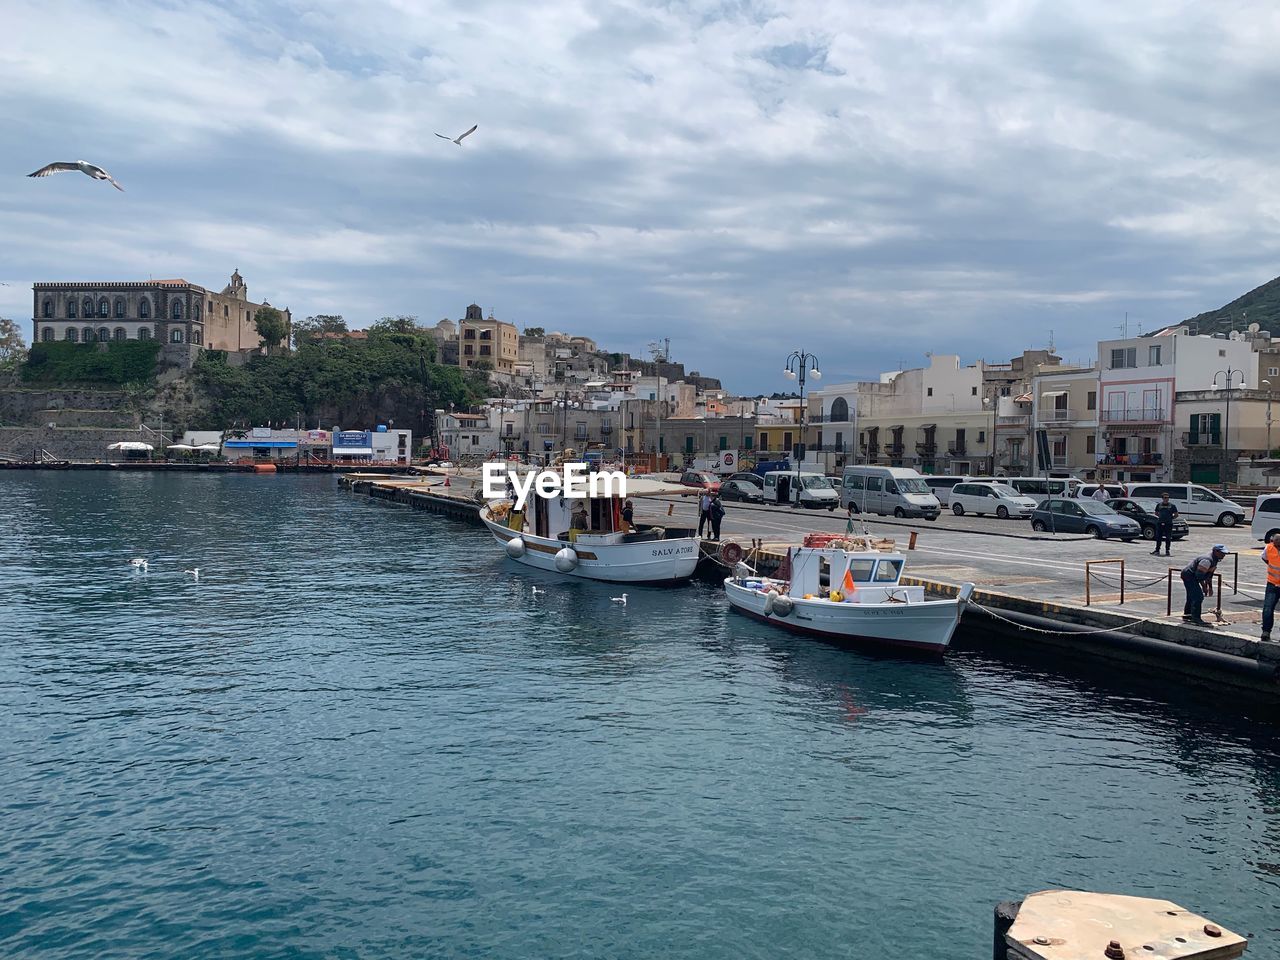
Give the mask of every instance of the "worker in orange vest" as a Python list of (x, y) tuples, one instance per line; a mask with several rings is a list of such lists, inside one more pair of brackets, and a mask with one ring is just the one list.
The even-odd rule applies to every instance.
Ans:
[(1280, 533), (1276, 533), (1271, 539), (1262, 552), (1262, 558), (1266, 565), (1267, 573), (1267, 584), (1264, 599), (1263, 608), (1261, 641), (1270, 641), (1275, 609), (1280, 597)]

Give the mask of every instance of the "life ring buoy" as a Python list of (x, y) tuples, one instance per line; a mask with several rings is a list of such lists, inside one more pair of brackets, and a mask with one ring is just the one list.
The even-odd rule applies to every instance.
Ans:
[(722, 543), (719, 550), (719, 558), (721, 562), (727, 566), (732, 567), (742, 560), (745, 554), (743, 549), (739, 544), (730, 541)]

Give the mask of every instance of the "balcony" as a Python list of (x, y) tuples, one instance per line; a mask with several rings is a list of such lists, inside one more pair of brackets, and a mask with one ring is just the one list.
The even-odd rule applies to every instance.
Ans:
[(885, 446), (886, 454), (892, 457), (901, 457), (904, 452), (904, 445), (900, 443), (892, 443)]
[(1042, 408), (1038, 412), (1037, 417), (1037, 421), (1041, 423), (1058, 423), (1077, 420), (1081, 418), (1078, 412), (1068, 408)]
[(600, 430), (601, 434), (605, 435), (609, 435), (613, 432), (613, 428), (612, 424), (607, 422), (600, 425)]
[(1151, 424), (1161, 422), (1165, 419), (1163, 411), (1158, 407), (1137, 407), (1133, 408), (1113, 408), (1101, 410), (1098, 418), (1104, 423)]
[(1136, 453), (1134, 454), (1108, 454), (1100, 461), (1104, 465), (1153, 466), (1163, 466), (1163, 455), (1159, 453)]
[(852, 423), (852, 416), (836, 417), (822, 414), (813, 416), (806, 416), (806, 422), (810, 424), (837, 423)]
[(966, 455), (966, 445), (962, 443), (960, 444), (949, 444), (947, 447), (947, 451), (948, 455), (953, 457)]
[(919, 456), (931, 457), (935, 456), (937, 451), (937, 443), (918, 442), (916, 445), (916, 451)]
[(1183, 442), (1185, 446), (1222, 446), (1222, 436), (1220, 432), (1191, 432), (1182, 434)]

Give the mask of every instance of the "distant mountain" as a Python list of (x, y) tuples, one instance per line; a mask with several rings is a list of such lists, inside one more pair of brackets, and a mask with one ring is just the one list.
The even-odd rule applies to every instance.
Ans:
[(1243, 331), (1251, 324), (1258, 323), (1261, 330), (1270, 331), (1273, 336), (1280, 337), (1280, 276), (1256, 288), (1218, 309), (1200, 314), (1176, 326), (1189, 326), (1198, 334), (1228, 333), (1233, 329)]

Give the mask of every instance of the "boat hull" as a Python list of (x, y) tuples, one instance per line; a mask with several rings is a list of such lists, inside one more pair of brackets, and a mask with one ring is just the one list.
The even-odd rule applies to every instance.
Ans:
[[(693, 538), (685, 538), (602, 545), (583, 545), (516, 532), (492, 520), (483, 509), (480, 516), (495, 539), (503, 545), (519, 536), (526, 547), (520, 556), (512, 558), (515, 562), (563, 576), (616, 583), (651, 584), (678, 583), (692, 578), (699, 561), (699, 542)], [(566, 546), (574, 549), (580, 559), (572, 571), (561, 571), (555, 564), (556, 554)]]
[(915, 651), (941, 654), (948, 648), (965, 602), (957, 599), (885, 604), (834, 603), (830, 601), (793, 599), (793, 608), (786, 616), (766, 611), (767, 594), (758, 590), (747, 589), (726, 578), (725, 585), (726, 594), (733, 609), (766, 623), (794, 632), (839, 642), (876, 645)]

